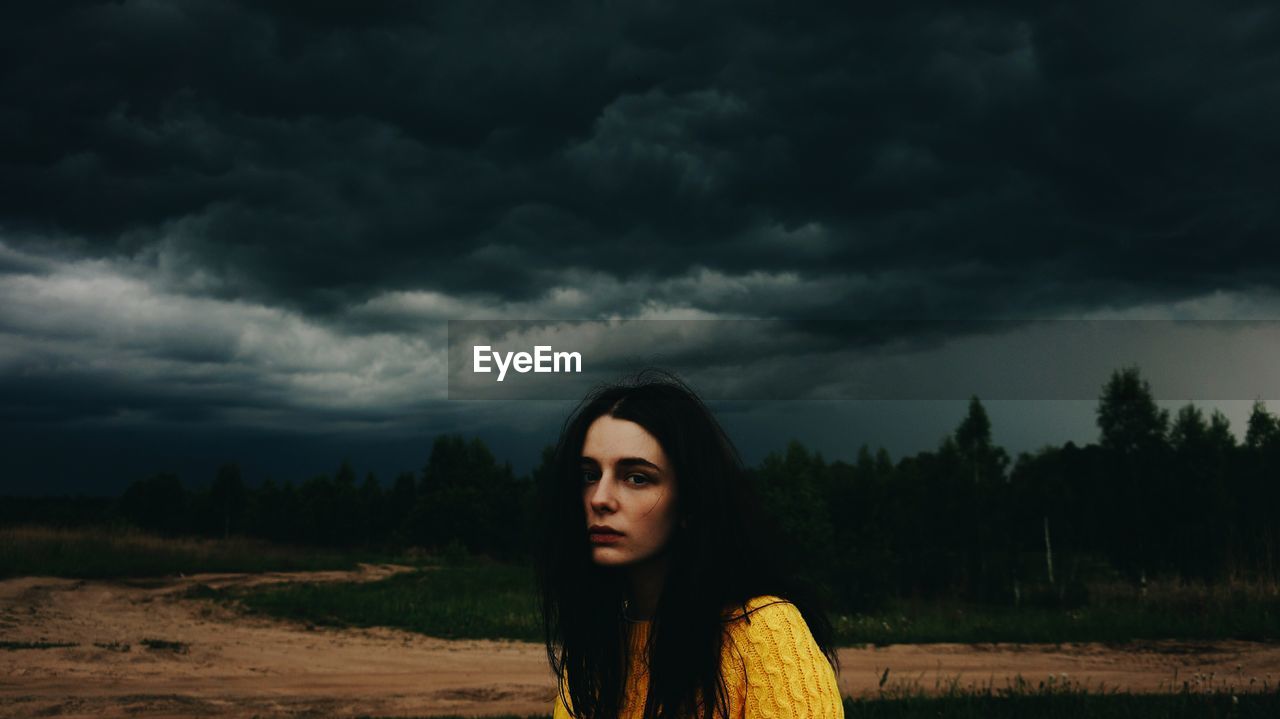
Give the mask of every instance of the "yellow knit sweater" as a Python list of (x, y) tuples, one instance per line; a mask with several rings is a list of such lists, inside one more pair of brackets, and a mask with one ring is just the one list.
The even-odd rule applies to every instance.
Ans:
[[(813, 638), (799, 610), (792, 604), (775, 596), (762, 596), (749, 600), (745, 615), (739, 609), (725, 625), (726, 637), (720, 665), (729, 700), (727, 719), (806, 718), (843, 718), (843, 708), (835, 673)], [(647, 662), (644, 650), (649, 631), (649, 622), (633, 622), (631, 636), (631, 662), (623, 707), (618, 719), (638, 719), (642, 718), (647, 692)], [(571, 719), (563, 690), (554, 707), (554, 719)]]

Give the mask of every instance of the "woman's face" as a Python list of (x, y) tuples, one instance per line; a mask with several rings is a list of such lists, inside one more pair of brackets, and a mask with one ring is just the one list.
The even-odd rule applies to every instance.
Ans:
[(606, 566), (626, 566), (654, 557), (666, 544), (676, 523), (676, 476), (661, 445), (649, 432), (636, 423), (604, 415), (594, 421), (589, 427), (583, 444), (581, 461), (583, 498), (593, 562)]

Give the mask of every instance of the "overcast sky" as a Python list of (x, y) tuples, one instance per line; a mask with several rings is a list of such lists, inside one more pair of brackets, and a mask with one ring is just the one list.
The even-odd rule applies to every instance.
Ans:
[[(1200, 2), (891, 4), (873, 11), (754, 3), (471, 3), (12, 2), (0, 11), (0, 405), (3, 492), (116, 492), (136, 477), (171, 468), (190, 484), (208, 483), (218, 462), (239, 460), (249, 478), (304, 479), (346, 459), (382, 477), (423, 465), (432, 437), (444, 431), (481, 436), (522, 472), (555, 435), (571, 402), (447, 400), (445, 330), (447, 319), (713, 319), (830, 320), (1127, 319), (1276, 320), (1280, 315), (1280, 134), (1280, 16), (1272, 3)], [(738, 401), (717, 406), (751, 462), (796, 436), (833, 458), (850, 457), (863, 442), (900, 454), (934, 447), (963, 413), (963, 397), (822, 401), (821, 384), (800, 393), (814, 402)], [(990, 405), (997, 440), (1014, 451), (1095, 438), (1092, 401), (1013, 397)], [(805, 377), (847, 381), (826, 337), (801, 333), (761, 363), (812, 359)], [(1222, 406), (1239, 433), (1250, 398), (1270, 396), (1274, 375), (1254, 359)], [(691, 352), (673, 368), (697, 377), (702, 355)], [(744, 383), (779, 376), (756, 366)], [(1154, 387), (1173, 406), (1190, 397)]]

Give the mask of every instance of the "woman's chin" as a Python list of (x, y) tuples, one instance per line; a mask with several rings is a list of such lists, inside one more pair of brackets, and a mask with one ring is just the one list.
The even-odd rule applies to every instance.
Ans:
[(627, 564), (630, 560), (625, 553), (616, 548), (604, 546), (605, 547), (593, 547), (591, 556), (594, 563), (601, 566), (619, 566)]

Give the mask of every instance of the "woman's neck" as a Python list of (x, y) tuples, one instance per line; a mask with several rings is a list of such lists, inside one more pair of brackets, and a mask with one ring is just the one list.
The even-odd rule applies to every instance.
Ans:
[(656, 557), (628, 568), (629, 595), (629, 618), (639, 620), (651, 620), (656, 611), (666, 577), (667, 562), (665, 557)]

